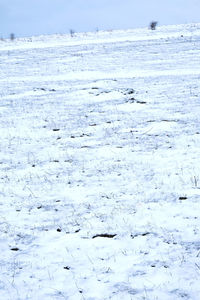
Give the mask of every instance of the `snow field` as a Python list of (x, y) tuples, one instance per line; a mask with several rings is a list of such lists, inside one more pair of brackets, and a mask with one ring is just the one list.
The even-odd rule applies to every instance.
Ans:
[(200, 184), (199, 150), (200, 134), (199, 121), (200, 35), (199, 24), (159, 27), (154, 33), (146, 29), (77, 35), (73, 39), (66, 36), (51, 36), (17, 40), (13, 42), (0, 42), (1, 67), (0, 78), (0, 120), (1, 124), (0, 167), (1, 171), (0, 184), (0, 299), (67, 299), (72, 300), (139, 299), (187, 299), (198, 300), (200, 292), (200, 218), (199, 214)]

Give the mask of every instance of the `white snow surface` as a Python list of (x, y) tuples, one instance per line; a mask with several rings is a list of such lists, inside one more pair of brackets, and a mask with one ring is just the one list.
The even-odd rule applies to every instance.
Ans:
[(158, 27), (154, 32), (147, 29), (77, 34), (73, 38), (67, 35), (42, 36), (10, 41), (0, 41), (0, 250), (0, 300), (86, 299), (91, 300), (117, 299), (152, 300), (200, 299), (200, 121), (200, 24)]

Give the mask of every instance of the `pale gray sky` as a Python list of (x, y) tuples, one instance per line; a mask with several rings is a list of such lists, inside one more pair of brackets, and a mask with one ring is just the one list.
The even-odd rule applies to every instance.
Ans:
[(13, 32), (17, 36), (27, 36), (43, 34), (60, 33), (68, 33), (70, 28), (76, 31), (95, 31), (96, 28), (105, 30), (108, 29), (124, 29), (149, 26), (150, 21), (154, 20), (158, 21), (160, 25), (175, 24), (193, 22), (200, 22), (200, 0), (0, 0), (0, 37), (8, 37)]

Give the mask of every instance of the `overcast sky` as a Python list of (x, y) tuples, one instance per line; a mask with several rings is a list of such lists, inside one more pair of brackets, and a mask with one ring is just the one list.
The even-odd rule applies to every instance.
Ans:
[(200, 22), (200, 0), (0, 0), (0, 37), (9, 37), (10, 33), (15, 33), (16, 36), (29, 36), (42, 34), (61, 33), (68, 33), (70, 28), (76, 31), (95, 31), (97, 27), (99, 30), (114, 29), (124, 29), (149, 26), (150, 21), (154, 20), (158, 21), (160, 25), (175, 24), (194, 22)]

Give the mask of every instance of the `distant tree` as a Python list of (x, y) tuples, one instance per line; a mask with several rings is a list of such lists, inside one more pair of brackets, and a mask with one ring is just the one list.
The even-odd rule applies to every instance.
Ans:
[(10, 35), (10, 39), (12, 42), (15, 38), (15, 37), (14, 33), (11, 33)]
[(157, 21), (153, 21), (149, 24), (151, 25), (149, 26), (151, 30), (155, 30), (158, 23)]
[(72, 29), (70, 29), (70, 33), (71, 37), (74, 37), (75, 33), (76, 32)]

